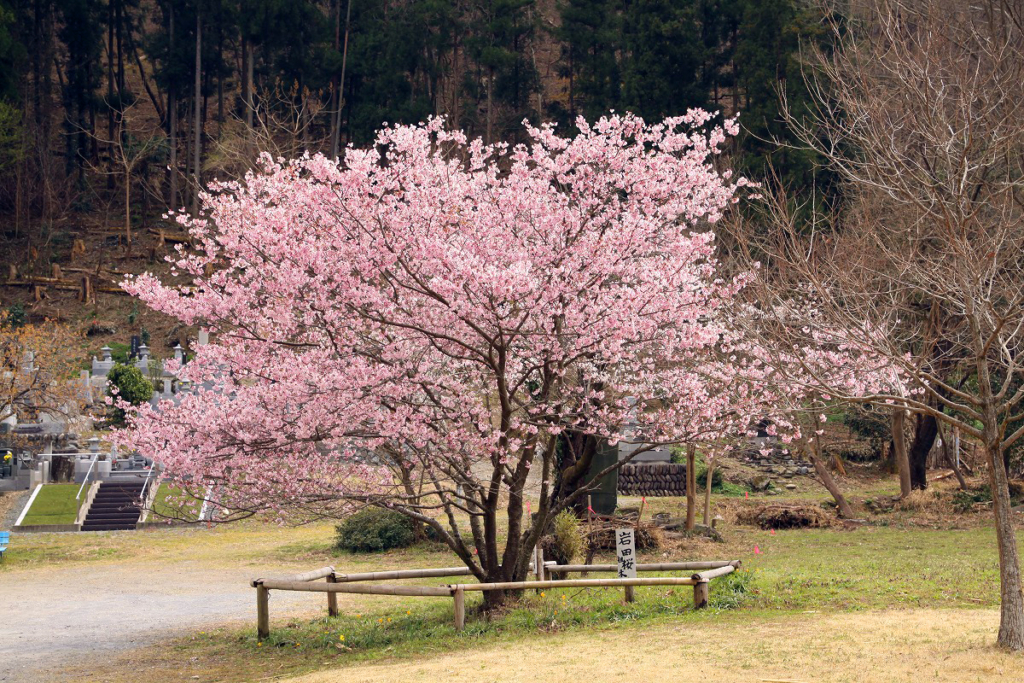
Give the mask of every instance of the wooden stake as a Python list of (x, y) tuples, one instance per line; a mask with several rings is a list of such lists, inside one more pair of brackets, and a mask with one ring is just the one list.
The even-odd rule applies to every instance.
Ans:
[(686, 531), (693, 531), (695, 524), (696, 501), (695, 452), (695, 444), (689, 444), (687, 452), (686, 493), (687, 503), (686, 526)]
[(625, 603), (631, 603), (635, 601), (635, 587), (630, 585), (625, 587), (624, 589)]
[(84, 303), (89, 303), (94, 301), (94, 297), (91, 278), (89, 275), (83, 275), (81, 283), (81, 301)]
[[(543, 549), (538, 545), (534, 550), (535, 577), (537, 581), (544, 581), (545, 579), (544, 554)], [(536, 593), (539, 594), (541, 591), (537, 589)]]
[(269, 590), (261, 585), (256, 586), (257, 594), (257, 638), (261, 641), (265, 638), (269, 637)]
[[(333, 592), (327, 592), (328, 616), (335, 617), (339, 615), (337, 597), (337, 593)], [(329, 574), (326, 578), (327, 583), (332, 584), (337, 582), (333, 574)]]
[(456, 588), (453, 593), (454, 605), (455, 631), (460, 632), (464, 629), (465, 623), (465, 594), (462, 588)]
[(705, 580), (706, 581), (699, 581), (694, 584), (694, 609), (702, 609), (707, 608), (709, 600), (709, 582)]

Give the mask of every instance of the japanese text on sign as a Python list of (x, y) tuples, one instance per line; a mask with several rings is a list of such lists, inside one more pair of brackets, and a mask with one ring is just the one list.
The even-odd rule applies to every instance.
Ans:
[(616, 529), (616, 544), (618, 567), (618, 578), (637, 578), (634, 533), (633, 528)]

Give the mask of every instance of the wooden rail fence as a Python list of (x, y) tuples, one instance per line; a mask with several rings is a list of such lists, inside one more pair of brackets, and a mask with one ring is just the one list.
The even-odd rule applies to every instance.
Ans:
[[(732, 573), (740, 567), (740, 560), (663, 563), (641, 563), (637, 565), (637, 572), (664, 571), (695, 572), (687, 576), (666, 576), (639, 578), (566, 578), (571, 573), (597, 573), (618, 572), (616, 564), (586, 565), (561, 565), (543, 560), (543, 552), (538, 550), (530, 567), (535, 577), (533, 581), (452, 584), (441, 586), (409, 586), (386, 584), (364, 585), (365, 581), (386, 581), (446, 577), (472, 576), (468, 567), (453, 567), (338, 574), (331, 565), (289, 577), (254, 579), (250, 584), (256, 589), (257, 605), (257, 635), (260, 640), (269, 636), (269, 590), (279, 590), (327, 593), (328, 615), (338, 616), (337, 597), (338, 593), (424, 597), (446, 597), (454, 600), (454, 625), (458, 632), (465, 626), (465, 594), (472, 591), (541, 589), (587, 587), (623, 587), (627, 601), (633, 601), (635, 586), (694, 586), (694, 609), (708, 607), (710, 580)], [(560, 580), (547, 579), (547, 574), (558, 575)], [(314, 583), (320, 579), (325, 579), (325, 583)]]

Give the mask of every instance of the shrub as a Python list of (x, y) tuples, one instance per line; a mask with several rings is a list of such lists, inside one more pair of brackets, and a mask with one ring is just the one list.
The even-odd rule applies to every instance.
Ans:
[(568, 510), (563, 510), (555, 516), (552, 525), (552, 539), (549, 547), (554, 559), (560, 564), (574, 564), (576, 559), (584, 558), (589, 547), (589, 543), (584, 530), (575, 514)]
[(19, 303), (14, 303), (7, 307), (6, 311), (6, 315), (0, 316), (0, 327), (6, 326), (12, 328), (16, 328), (24, 326), (27, 320), (24, 306)]
[(408, 547), (416, 541), (416, 525), (414, 521), (398, 512), (376, 508), (368, 508), (350, 516), (336, 527), (336, 548), (353, 552), (377, 552), (397, 548)]
[[(116, 363), (107, 376), (109, 388), (108, 392), (111, 396), (116, 395), (132, 405), (139, 405), (151, 399), (153, 392), (152, 384), (137, 367)], [(125, 412), (120, 408), (114, 407), (112, 415), (112, 421), (117, 424), (125, 424)]]
[(967, 491), (959, 490), (954, 493), (952, 497), (952, 506), (955, 511), (959, 513), (964, 513), (973, 512), (975, 503), (987, 503), (992, 501), (991, 491), (988, 485), (984, 485), (978, 489)]

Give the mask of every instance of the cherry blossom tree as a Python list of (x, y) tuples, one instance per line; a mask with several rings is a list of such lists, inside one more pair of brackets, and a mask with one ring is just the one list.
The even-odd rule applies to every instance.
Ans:
[[(527, 127), (528, 144), (487, 146), (433, 120), (423, 125), (386, 127), (370, 149), (348, 149), (340, 163), (315, 155), (288, 162), (265, 157), (260, 171), (211, 189), (201, 218), (180, 217), (199, 247), (175, 257), (177, 286), (143, 274), (124, 286), (158, 311), (211, 331), (213, 338), (180, 373), (197, 387), (178, 402), (140, 408), (120, 441), (158, 459), (179, 482), (197, 491), (217, 486), (217, 502), (235, 516), (269, 510), (302, 518), (342, 515), (356, 504), (397, 510), (432, 528), (481, 581), (522, 580), (534, 547), (555, 513), (586, 495), (587, 487), (563, 487), (561, 462), (577, 435), (643, 444), (637, 453), (661, 444), (692, 442), (742, 430), (770, 409), (771, 396), (760, 388), (758, 363), (729, 323), (729, 310), (749, 275), (721, 276), (712, 229), (746, 183), (717, 169), (719, 151), (737, 125), (711, 126), (709, 113), (694, 111), (653, 126), (630, 114), (580, 122), (578, 137), (560, 137), (552, 126)], [(575, 453), (572, 462), (589, 466), (586, 453)], [(539, 501), (527, 515), (526, 497)]]

